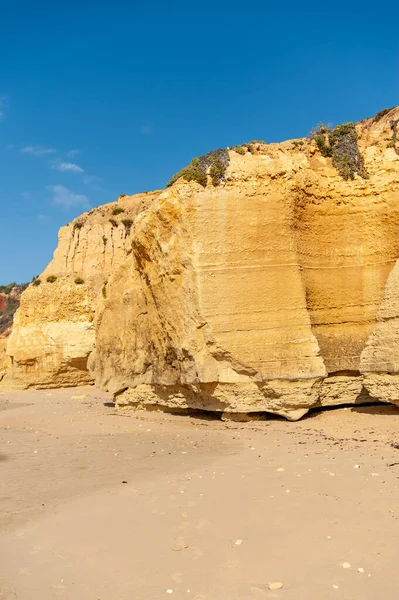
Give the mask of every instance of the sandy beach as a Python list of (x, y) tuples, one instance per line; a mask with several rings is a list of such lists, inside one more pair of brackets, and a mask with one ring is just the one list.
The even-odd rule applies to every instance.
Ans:
[(164, 598), (207, 600), (285, 599), (290, 600), (354, 600), (397, 599), (399, 591), (397, 569), (399, 449), (399, 409), (388, 405), (345, 408), (314, 413), (295, 424), (277, 418), (245, 423), (224, 423), (205, 414), (198, 417), (116, 411), (110, 396), (92, 388), (0, 393), (0, 510), (0, 600), (160, 600)]

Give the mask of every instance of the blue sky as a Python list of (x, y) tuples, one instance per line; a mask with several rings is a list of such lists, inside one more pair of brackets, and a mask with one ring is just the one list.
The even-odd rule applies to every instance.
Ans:
[(381, 6), (370, 1), (290, 2), (204, 0), (200, 2), (116, 0), (109, 2), (86, 0), (63, 2), (14, 0), (2, 6), (0, 34), (0, 284), (29, 280), (45, 268), (56, 246), (58, 228), (88, 208), (114, 200), (120, 194), (162, 188), (171, 176), (194, 157), (213, 149), (255, 139), (274, 141), (303, 136), (319, 121), (337, 123), (365, 118), (385, 107), (399, 105), (399, 3), (388, 0)]

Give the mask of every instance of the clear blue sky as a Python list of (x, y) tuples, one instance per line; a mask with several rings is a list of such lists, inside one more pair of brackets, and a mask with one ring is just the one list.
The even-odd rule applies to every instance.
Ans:
[(303, 136), (319, 121), (338, 123), (368, 117), (383, 108), (399, 104), (399, 2), (388, 0), (381, 4), (365, 0), (286, 2), (215, 0), (188, 1), (88, 0), (51, 1), (13, 0), (2, 5), (0, 33), (0, 284), (29, 280), (47, 265), (57, 242), (57, 229), (86, 209), (115, 199), (121, 193), (132, 193), (164, 187), (170, 176), (196, 156), (215, 148), (228, 146), (253, 139), (274, 141)]

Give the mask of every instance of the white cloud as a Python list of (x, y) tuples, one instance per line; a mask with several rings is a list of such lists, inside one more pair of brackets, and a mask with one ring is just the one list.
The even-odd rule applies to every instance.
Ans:
[(26, 192), (21, 192), (21, 197), (25, 199), (29, 199), (32, 198), (32, 194), (30, 192), (24, 191)]
[(66, 172), (83, 173), (84, 171), (81, 167), (76, 164), (71, 162), (57, 161), (52, 164), (52, 168), (59, 171), (64, 172)]
[(82, 194), (77, 194), (68, 188), (62, 185), (55, 185), (53, 186), (48, 186), (47, 189), (53, 193), (53, 197), (52, 204), (59, 206), (65, 209), (70, 209), (75, 207), (80, 206), (84, 208), (90, 208), (89, 200), (87, 196)]
[(54, 154), (56, 151), (55, 149), (43, 147), (44, 146), (26, 146), (21, 149), (21, 152), (33, 155), (34, 156), (38, 157), (50, 154)]
[(80, 152), (80, 150), (79, 149), (75, 149), (67, 152), (67, 156), (70, 158), (72, 158), (79, 154)]

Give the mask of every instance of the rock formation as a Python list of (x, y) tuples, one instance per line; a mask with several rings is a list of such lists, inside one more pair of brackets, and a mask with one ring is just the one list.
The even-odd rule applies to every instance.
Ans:
[(6, 286), (0, 286), (0, 381), (6, 372), (6, 347), (8, 338), (11, 332), (14, 314), (19, 306), (22, 292), (26, 289), (27, 284), (18, 285), (15, 283), (11, 283)]
[(92, 210), (61, 229), (59, 233), (59, 243), (52, 260), (41, 276), (33, 282), (22, 296), (20, 308), (15, 316), (13, 331), (7, 346), (7, 373), (2, 382), (4, 387), (56, 387), (80, 385), (92, 383), (94, 378), (87, 368), (87, 360), (95, 344), (95, 315), (101, 313), (107, 293), (108, 279), (115, 268), (122, 264), (131, 251), (131, 226), (137, 214), (151, 202), (159, 193), (155, 192), (133, 196), (122, 196), (117, 203), (111, 203)]
[(352, 126), (344, 125), (330, 133), (320, 129), (312, 138), (275, 144), (255, 142), (194, 160), (165, 191), (122, 197), (115, 203), (96, 208), (60, 230), (59, 243), (54, 258), (40, 278), (40, 285), (33, 285), (24, 293), (7, 349), (9, 368), (2, 385), (49, 387), (92, 382), (115, 393), (118, 405), (170, 409), (193, 408), (223, 412), (225, 417), (238, 418), (241, 414), (268, 411), (296, 420), (314, 406), (364, 402), (372, 398), (399, 404), (399, 209), (399, 155), (394, 124), (399, 117), (398, 107)]

